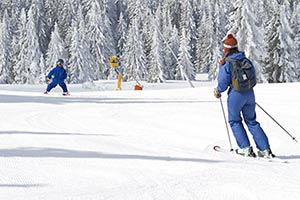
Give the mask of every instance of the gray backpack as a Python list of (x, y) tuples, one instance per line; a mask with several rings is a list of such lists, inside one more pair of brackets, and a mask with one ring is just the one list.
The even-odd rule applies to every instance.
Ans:
[(232, 76), (231, 87), (235, 90), (242, 93), (248, 91), (253, 88), (256, 84), (256, 76), (255, 71), (251, 62), (246, 58), (242, 59), (244, 60), (239, 60), (231, 58), (227, 58), (224, 60), (227, 60), (230, 64), (231, 74)]

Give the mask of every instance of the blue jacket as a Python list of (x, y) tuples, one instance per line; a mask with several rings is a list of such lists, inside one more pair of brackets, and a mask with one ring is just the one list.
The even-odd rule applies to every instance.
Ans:
[(64, 82), (64, 81), (67, 77), (67, 73), (65, 69), (63, 67), (57, 66), (51, 70), (47, 76), (50, 80), (53, 76), (53, 82), (59, 83)]

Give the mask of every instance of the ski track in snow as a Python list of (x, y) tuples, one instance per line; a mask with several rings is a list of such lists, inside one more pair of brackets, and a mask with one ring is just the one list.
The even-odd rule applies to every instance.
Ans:
[[(102, 82), (99, 86), (95, 85), (88, 88), (70, 84), (71, 96), (65, 97), (60, 95), (60, 89), (56, 88), (49, 96), (41, 94), (45, 86), (12, 86), (0, 85), (0, 199), (11, 200), (49, 200), (67, 200), (71, 199), (86, 200), (90, 199), (109, 200), (196, 200), (203, 199), (207, 200), (274, 199), (288, 199), (295, 200), (300, 198), (300, 152), (299, 145), (293, 141), (261, 111), (257, 110), (258, 118), (269, 137), (273, 151), (281, 158), (288, 160), (288, 164), (247, 159), (214, 152), (211, 147), (216, 144), (228, 147), (228, 140), (219, 102), (212, 95), (214, 83), (195, 82), (197, 88), (188, 88), (186, 83), (178, 82), (150, 85), (143, 91), (133, 91), (131, 85), (124, 85), (125, 90), (115, 91), (115, 84)], [(280, 122), (284, 124), (296, 138), (300, 140), (300, 131), (297, 119), (300, 108), (298, 101), (300, 94), (291, 91), (299, 91), (300, 84), (267, 84), (256, 86), (257, 101), (265, 108)], [(101, 87), (108, 91), (96, 91)], [(223, 100), (226, 107), (225, 93)]]

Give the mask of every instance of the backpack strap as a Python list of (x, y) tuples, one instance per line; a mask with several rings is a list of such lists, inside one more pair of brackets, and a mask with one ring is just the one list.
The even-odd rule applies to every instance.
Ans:
[(237, 59), (226, 57), (225, 60), (231, 62), (237, 60)]
[(233, 58), (226, 57), (225, 60), (226, 61), (230, 62), (229, 63), (229, 66), (231, 74), (230, 89), (233, 88), (234, 88), (232, 78), (234, 77), (234, 73), (235, 73), (232, 65), (234, 64), (235, 66), (237, 64), (238, 60)]
[(230, 63), (230, 64), (234, 62), (240, 63), (241, 61), (237, 59), (227, 57), (224, 59)]

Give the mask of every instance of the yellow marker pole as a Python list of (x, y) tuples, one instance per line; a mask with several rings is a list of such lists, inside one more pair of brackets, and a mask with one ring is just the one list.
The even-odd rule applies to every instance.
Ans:
[(122, 75), (120, 72), (118, 75), (117, 89), (117, 90), (121, 90), (121, 87)]

